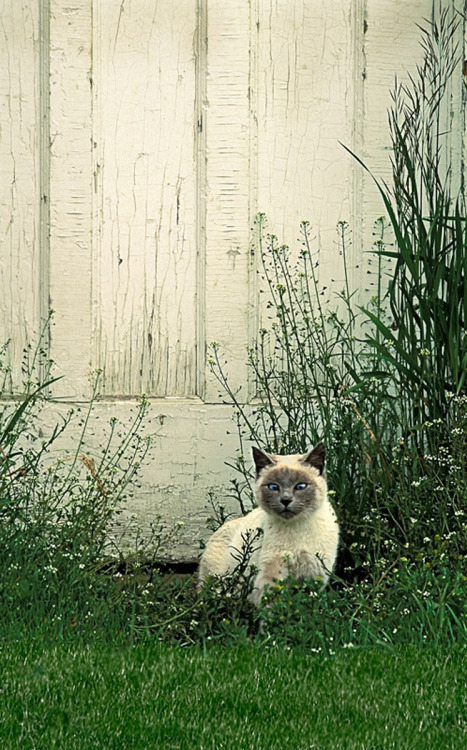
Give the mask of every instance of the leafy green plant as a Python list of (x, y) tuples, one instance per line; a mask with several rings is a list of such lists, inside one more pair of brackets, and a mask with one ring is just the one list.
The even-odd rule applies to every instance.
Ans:
[[(209, 579), (201, 592), (196, 592), (194, 577), (166, 577), (155, 571), (151, 577), (121, 576), (117, 597), (105, 621), (114, 624), (101, 636), (111, 640), (150, 641), (155, 639), (168, 644), (209, 648), (217, 644), (227, 646), (251, 643), (258, 649), (277, 647), (296, 649), (332, 657), (346, 648), (395, 647), (411, 644), (448, 647), (465, 641), (467, 634), (467, 578), (463, 556), (458, 552), (454, 535), (426, 537), (417, 552), (407, 549), (405, 555), (381, 557), (362, 580), (349, 583), (335, 576), (331, 586), (323, 590), (320, 581), (297, 582), (292, 579), (274, 582), (265, 592), (260, 609), (254, 607), (249, 599), (254, 577), (240, 568), (229, 576)], [(104, 622), (104, 613), (98, 614), (98, 622)], [(84, 632), (77, 630), (73, 635), (78, 636)]]
[[(321, 439), (326, 443), (329, 480), (343, 532), (338, 574), (345, 578), (365, 576), (382, 559), (394, 560), (436, 534), (451, 534), (460, 550), (466, 543), (466, 468), (464, 456), (467, 425), (465, 402), (467, 358), (467, 215), (464, 197), (454, 189), (454, 168), (446, 158), (446, 137), (440, 120), (448, 82), (459, 61), (459, 50), (453, 41), (459, 24), (442, 11), (439, 21), (422, 30), (423, 63), (407, 85), (396, 84), (389, 120), (393, 151), (393, 186), (377, 182), (388, 218), (376, 222), (376, 241), (372, 250), (375, 295), (364, 308), (357, 305), (349, 282), (348, 261), (349, 229), (344, 222), (337, 227), (344, 271), (344, 289), (326, 301), (318, 278), (319, 250), (313, 250), (311, 226), (303, 221), (301, 246), (298, 251), (280, 244), (274, 235), (265, 235), (263, 215), (257, 218), (257, 239), (268, 321), (248, 353), (248, 363), (256, 388), (256, 398), (249, 404), (245, 394), (232, 388), (218, 344), (213, 344), (210, 362), (226, 401), (233, 405), (240, 449), (232, 465), (236, 473), (232, 493), (246, 510), (253, 503), (247, 445), (252, 441), (276, 453), (304, 451)], [(386, 285), (387, 263), (392, 263)]]
[[(95, 573), (109, 549), (109, 532), (125, 493), (148, 449), (150, 443), (139, 434), (147, 408), (146, 399), (142, 399), (129, 426), (120, 425), (117, 419), (110, 420), (105, 441), (99, 452), (86, 450), (86, 440), (98, 386), (97, 373), (92, 398), (84, 413), (71, 411), (43, 437), (44, 424), (39, 431), (37, 422), (47, 389), (56, 380), (50, 376), (51, 363), (39, 342), (38, 348), (25, 351), (24, 382), (20, 392), (3, 400), (0, 410), (0, 564), (2, 571), (0, 590), (1, 626), (16, 628), (18, 634), (30, 623), (46, 625), (51, 622), (60, 630), (68, 621), (73, 625), (84, 618), (92, 621), (91, 600), (105, 600), (106, 582)], [(71, 453), (56, 449), (57, 441), (75, 418), (79, 420), (75, 449)], [(8, 376), (7, 366), (0, 360), (0, 372)]]
[(298, 583), (293, 580), (278, 581), (265, 593), (261, 615), (263, 626), (261, 633), (269, 641), (332, 656), (343, 648), (406, 645), (410, 644), (438, 646), (464, 642), (467, 634), (467, 608), (465, 598), (467, 591), (467, 577), (455, 550), (449, 550), (450, 540), (438, 538), (426, 539), (423, 552), (410, 557), (403, 556), (391, 562), (382, 558), (368, 579), (350, 585), (336, 579), (334, 587), (323, 590), (318, 582), (310, 581)]

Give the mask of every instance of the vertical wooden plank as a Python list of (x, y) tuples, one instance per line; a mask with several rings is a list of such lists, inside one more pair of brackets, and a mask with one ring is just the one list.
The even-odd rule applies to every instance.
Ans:
[[(350, 17), (350, 26), (352, 54), (352, 108), (348, 115), (351, 129), (349, 142), (343, 142), (355, 155), (359, 156), (363, 153), (364, 135), (364, 83), (366, 76), (366, 62), (365, 37), (367, 29), (366, 8), (367, 0), (356, 0), (352, 5)], [(350, 199), (350, 208), (349, 221), (352, 234), (353, 251), (350, 264), (351, 282), (352, 288), (358, 290), (361, 285), (362, 274), (361, 270), (365, 263), (363, 259), (364, 235), (364, 211), (362, 197), (364, 174), (363, 168), (351, 157), (347, 156), (348, 162), (345, 166), (351, 170)]]
[[(414, 72), (416, 64), (421, 60), (420, 30), (416, 24), (423, 24), (425, 19), (430, 19), (432, 12), (432, 0), (411, 0), (410, 4), (402, 0), (395, 0), (391, 5), (382, 0), (366, 0), (364, 45), (365, 63), (365, 73), (363, 83), (363, 123), (362, 150), (359, 155), (378, 179), (391, 182), (390, 141), (388, 122), (388, 110), (391, 105), (391, 92), (394, 88), (396, 77), (400, 81), (407, 81), (409, 72)], [(362, 202), (364, 218), (364, 233), (366, 249), (370, 249), (374, 221), (383, 214), (384, 210), (380, 196), (369, 174), (364, 174), (362, 182)]]
[(196, 88), (195, 107), (195, 148), (196, 170), (196, 221), (195, 225), (196, 233), (196, 394), (203, 399), (205, 395), (206, 373), (206, 276), (205, 272), (207, 225), (206, 227), (207, 185), (206, 152), (207, 132), (207, 112), (208, 108), (207, 89), (207, 63), (208, 47), (207, 26), (208, 0), (197, 0), (197, 24), (195, 42), (195, 84)]
[(263, 0), (259, 3), (258, 62), (258, 208), (268, 216), (270, 230), (284, 243), (295, 245), (301, 220), (306, 219), (312, 223), (316, 247), (321, 249), (320, 266), (324, 276), (340, 277), (336, 227), (338, 220), (349, 219), (352, 170), (340, 141), (351, 145), (354, 102), (353, 60), (355, 52), (352, 45), (351, 20), (353, 2), (346, 0), (330, 3), (325, 0), (289, 2), (285, 0)]
[(11, 380), (17, 386), (21, 381), (22, 348), (29, 342), (35, 342), (41, 326), (40, 319), (42, 313), (40, 295), (41, 269), (39, 213), (40, 191), (40, 168), (38, 147), (40, 124), (40, 110), (39, 5), (31, 0), (3, 0), (0, 19), (0, 346), (10, 338), (9, 356), (12, 369)]
[(96, 261), (94, 267), (95, 342), (93, 359), (104, 367), (104, 394), (109, 395), (135, 395), (143, 390), (154, 396), (192, 396), (197, 391), (197, 326), (196, 303), (197, 288), (196, 209), (196, 76), (195, 59), (197, 7), (194, 1), (148, 3), (143, 0), (124, 0), (118, 3), (95, 3), (94, 57), (96, 74), (95, 118), (96, 122)]
[[(250, 4), (240, 0), (225, 3), (220, 0), (210, 0), (208, 7), (207, 111), (204, 125), (207, 129), (206, 162), (207, 203), (206, 210), (207, 233), (205, 255), (205, 329), (206, 343), (219, 342), (229, 362), (229, 375), (234, 386), (242, 386), (247, 397), (247, 370), (245, 366), (248, 333), (250, 261), (249, 257), (251, 217), (249, 189), (251, 124), (249, 96), (250, 76)], [(207, 373), (205, 399), (209, 401), (218, 399), (218, 385)]]
[[(416, 66), (422, 62), (421, 32), (419, 25), (426, 28), (428, 22), (435, 17), (442, 5), (438, 0), (413, 0), (409, 3), (398, 0), (389, 5), (383, 0), (364, 0), (364, 59), (362, 101), (363, 107), (361, 148), (358, 153), (377, 179), (391, 185), (392, 181), (390, 153), (391, 146), (387, 113), (392, 104), (391, 93), (394, 89), (396, 78), (398, 82), (408, 83), (410, 74), (417, 76)], [(374, 223), (377, 218), (385, 215), (381, 197), (370, 175), (362, 171), (361, 182), (362, 240), (360, 254), (364, 261), (364, 251), (370, 251), (375, 238)], [(451, 131), (446, 140), (447, 153), (454, 166), (453, 177), (461, 174), (461, 169), (456, 170), (456, 164), (460, 165), (462, 129), (459, 122), (462, 109), (460, 101), (459, 79), (450, 83), (451, 92), (446, 97), (446, 110), (440, 114), (446, 123), (446, 130)], [(363, 262), (360, 269), (360, 285), (367, 300), (370, 289), (366, 288), (369, 278), (366, 274), (367, 264)], [(449, 7), (453, 16), (465, 3), (456, 1)]]
[(50, 251), (50, 0), (39, 0), (39, 93), (39, 133), (38, 146), (39, 178), (39, 233), (38, 240), (40, 256), (39, 276), (37, 280), (40, 316), (42, 320), (47, 320), (46, 328), (43, 329), (43, 340), (42, 344), (50, 349), (50, 278), (49, 273)]
[(71, 3), (66, 0), (50, 0), (50, 197), (50, 300), (52, 308), (56, 310), (51, 338), (51, 354), (57, 365), (57, 372), (66, 374), (66, 378), (57, 386), (56, 395), (78, 398), (89, 396), (89, 377), (91, 366), (91, 281), (92, 221), (92, 72), (92, 0), (81, 0)]
[[(467, 139), (467, 70), (466, 66), (467, 54), (467, 0), (453, 0), (449, 17), (451, 21), (456, 20), (460, 23), (457, 33), (451, 44), (457, 48), (458, 65), (451, 78), (448, 89), (447, 96), (448, 103), (446, 115), (447, 149), (446, 159), (448, 164), (452, 164), (451, 177), (451, 187), (452, 195), (465, 192), (465, 185), (466, 175), (465, 168), (467, 155), (466, 151)], [(433, 0), (434, 5), (437, 6), (436, 11), (438, 18), (440, 9), (437, 0)]]

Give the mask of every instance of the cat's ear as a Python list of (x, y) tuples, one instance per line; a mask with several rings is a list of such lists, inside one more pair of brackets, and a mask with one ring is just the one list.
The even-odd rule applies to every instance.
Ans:
[(262, 469), (273, 464), (274, 462), (270, 456), (254, 446), (252, 448), (253, 459), (255, 464), (256, 470), (256, 476), (258, 477)]
[(318, 470), (320, 475), (324, 474), (325, 458), (325, 449), (324, 445), (321, 441), (315, 448), (302, 459), (303, 463), (307, 463)]

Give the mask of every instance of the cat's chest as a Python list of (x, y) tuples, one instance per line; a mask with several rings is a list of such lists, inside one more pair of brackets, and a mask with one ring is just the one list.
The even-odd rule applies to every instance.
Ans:
[(262, 546), (262, 553), (268, 556), (288, 551), (292, 554), (296, 554), (313, 546), (316, 542), (317, 530), (310, 523), (301, 518), (297, 518), (295, 522), (279, 523), (275, 522), (275, 519), (270, 519), (266, 514), (262, 524), (263, 529)]

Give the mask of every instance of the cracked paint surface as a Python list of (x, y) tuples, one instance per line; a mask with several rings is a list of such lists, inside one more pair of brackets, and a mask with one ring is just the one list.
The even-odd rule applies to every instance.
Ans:
[(188, 0), (177, 3), (162, 2), (152, 6), (142, 0), (123, 3), (100, 3), (95, 9), (95, 53), (98, 58), (95, 81), (96, 228), (99, 251), (95, 264), (95, 323), (94, 357), (104, 369), (104, 392), (108, 395), (136, 394), (142, 391), (159, 396), (194, 395), (196, 390), (196, 353), (197, 349), (196, 312), (196, 176), (194, 155), (195, 73), (195, 53), (193, 40), (196, 27), (196, 5)]
[(22, 348), (38, 333), (40, 324), (39, 293), (37, 286), (41, 265), (39, 242), (40, 168), (38, 148), (40, 112), (39, 99), (39, 52), (34, 43), (39, 33), (39, 13), (36, 4), (4, 1), (0, 15), (0, 345), (11, 339), (9, 355), (13, 369), (12, 380), (17, 382), (21, 377)]

